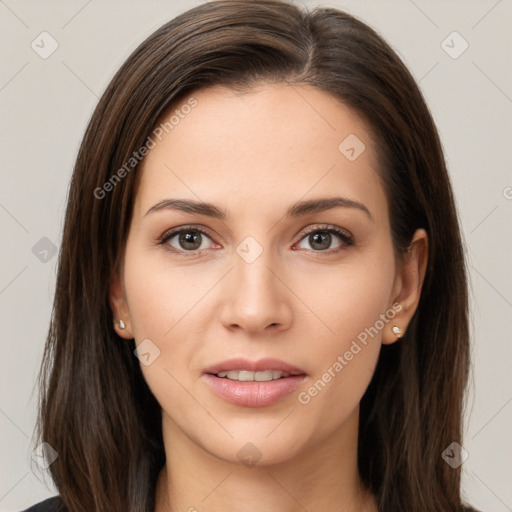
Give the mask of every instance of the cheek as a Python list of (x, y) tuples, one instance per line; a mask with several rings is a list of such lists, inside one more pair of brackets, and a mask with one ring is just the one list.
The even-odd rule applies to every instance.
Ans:
[[(308, 310), (316, 319), (312, 316), (309, 322), (311, 329), (315, 324), (318, 329), (319, 339), (325, 338), (324, 345), (341, 350), (348, 343), (377, 322), (388, 306), (395, 276), (395, 266), (392, 254), (383, 250), (360, 258), (355, 254), (339, 265), (323, 269), (303, 270), (299, 275), (289, 279), (295, 279), (293, 287), (299, 297), (304, 297)], [(382, 330), (381, 322), (377, 324), (378, 330)]]
[(155, 253), (152, 247), (149, 251), (135, 248), (131, 249), (128, 244), (125, 261), (125, 284), (130, 317), (134, 332), (134, 336), (137, 341), (147, 338), (158, 340), (162, 343), (170, 343), (184, 323), (190, 323), (189, 314), (193, 314), (197, 308), (199, 299), (207, 292), (214, 282), (214, 276), (209, 277), (204, 271), (200, 278), (193, 277), (199, 275), (190, 270), (179, 271), (166, 261), (164, 251), (160, 249), (161, 254)]
[[(310, 293), (308, 305), (314, 310), (328, 328), (329, 336), (319, 335), (311, 347), (307, 348), (310, 363), (315, 372), (311, 377), (305, 390), (297, 397), (299, 402), (304, 408), (304, 413), (316, 418), (319, 426), (328, 430), (340, 424), (358, 405), (372, 378), (380, 351), (382, 330), (394, 315), (394, 310), (387, 311), (394, 278), (394, 261), (391, 255), (386, 256), (386, 252), (381, 252), (372, 259), (365, 258), (363, 262), (340, 267), (335, 272), (331, 270), (325, 280), (316, 275), (314, 293)], [(324, 281), (329, 284), (323, 287), (317, 286)]]
[(124, 265), (124, 281), (133, 333), (137, 346), (144, 342), (149, 349), (152, 362), (148, 365), (140, 364), (143, 374), (154, 395), (164, 408), (178, 401), (186, 400), (187, 396), (180, 385), (186, 385), (195, 376), (190, 373), (195, 357), (205, 337), (204, 327), (214, 320), (211, 315), (216, 311), (205, 311), (204, 305), (208, 303), (208, 292), (213, 288), (219, 277), (206, 267), (199, 271), (192, 265), (177, 269), (175, 264), (170, 263), (163, 250), (139, 249), (142, 244), (135, 241), (131, 244), (129, 239), (127, 246)]
[(190, 274), (178, 272), (169, 265), (162, 264), (161, 258), (148, 254), (147, 250), (141, 250), (127, 245), (124, 269), (124, 279), (131, 323), (136, 344), (141, 353), (143, 347), (149, 354), (149, 361), (141, 360), (140, 366), (145, 380), (153, 394), (164, 411), (182, 411), (179, 416), (200, 424), (205, 421), (203, 411), (185, 390), (190, 385), (189, 367), (202, 337), (199, 332), (194, 332), (198, 327), (194, 321), (198, 299), (207, 291), (202, 284), (190, 280)]

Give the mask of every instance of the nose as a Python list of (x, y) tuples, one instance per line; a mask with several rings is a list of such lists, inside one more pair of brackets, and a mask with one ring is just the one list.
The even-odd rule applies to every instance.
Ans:
[(220, 320), (225, 327), (231, 330), (240, 329), (252, 334), (276, 332), (288, 329), (292, 321), (292, 302), (293, 294), (290, 290), (290, 284), (285, 283), (288, 278), (285, 271), (273, 256), (269, 250), (263, 250), (255, 259), (248, 257), (242, 252), (233, 254), (233, 268), (225, 278), (222, 288), (222, 302), (220, 312)]

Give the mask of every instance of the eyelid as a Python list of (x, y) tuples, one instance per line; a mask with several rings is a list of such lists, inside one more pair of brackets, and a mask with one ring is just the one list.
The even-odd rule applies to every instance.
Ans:
[[(324, 224), (318, 224), (320, 225), (309, 226), (300, 231), (297, 236), (300, 238), (299, 242), (308, 235), (314, 232), (321, 231), (332, 232), (339, 235), (342, 239), (348, 243), (354, 243), (355, 239), (353, 235), (347, 230), (343, 228), (334, 225)], [(315, 252), (321, 252), (320, 250)]]
[(192, 230), (200, 232), (203, 234), (205, 234), (211, 238), (211, 235), (209, 234), (209, 230), (205, 227), (201, 225), (185, 225), (174, 228), (172, 228), (166, 231), (159, 237), (159, 241), (166, 240), (171, 237), (183, 231)]

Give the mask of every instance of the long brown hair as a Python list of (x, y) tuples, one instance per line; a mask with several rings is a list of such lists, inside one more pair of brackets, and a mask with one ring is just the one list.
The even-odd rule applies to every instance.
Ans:
[[(397, 254), (404, 254), (416, 229), (425, 228), (429, 237), (429, 262), (418, 308), (402, 341), (382, 348), (375, 375), (361, 403), (358, 457), (361, 477), (377, 498), (380, 511), (461, 511), (460, 468), (452, 469), (440, 455), (451, 442), (462, 443), (462, 416), (469, 363), (467, 273), (454, 199), (438, 134), (419, 88), (401, 60), (376, 32), (353, 16), (329, 7), (307, 11), (280, 0), (230, 0), (209, 2), (185, 12), (155, 31), (131, 54), (109, 84), (93, 114), (80, 147), (70, 187), (59, 263), (53, 312), (40, 377), (41, 395), (37, 439), (48, 443), (60, 454), (49, 471), (69, 512), (148, 512), (153, 511), (156, 479), (165, 461), (160, 407), (147, 386), (133, 352), (135, 345), (116, 336), (108, 300), (108, 284), (122, 254), (131, 219), (137, 166), (126, 167), (126, 163), (145, 143), (163, 114), (198, 89), (218, 84), (245, 91), (261, 81), (285, 81), (294, 85), (309, 84), (336, 97), (366, 120), (376, 138), (381, 172), (386, 188), (394, 247)], [(125, 166), (120, 180), (111, 177)]]

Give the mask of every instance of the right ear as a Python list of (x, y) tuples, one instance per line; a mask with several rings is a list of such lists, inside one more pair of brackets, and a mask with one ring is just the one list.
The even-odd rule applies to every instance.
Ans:
[[(110, 281), (109, 290), (109, 300), (110, 306), (113, 316), (114, 329), (119, 336), (125, 339), (134, 339), (130, 316), (123, 285), (122, 278), (117, 270)], [(124, 328), (120, 327), (124, 324)]]

